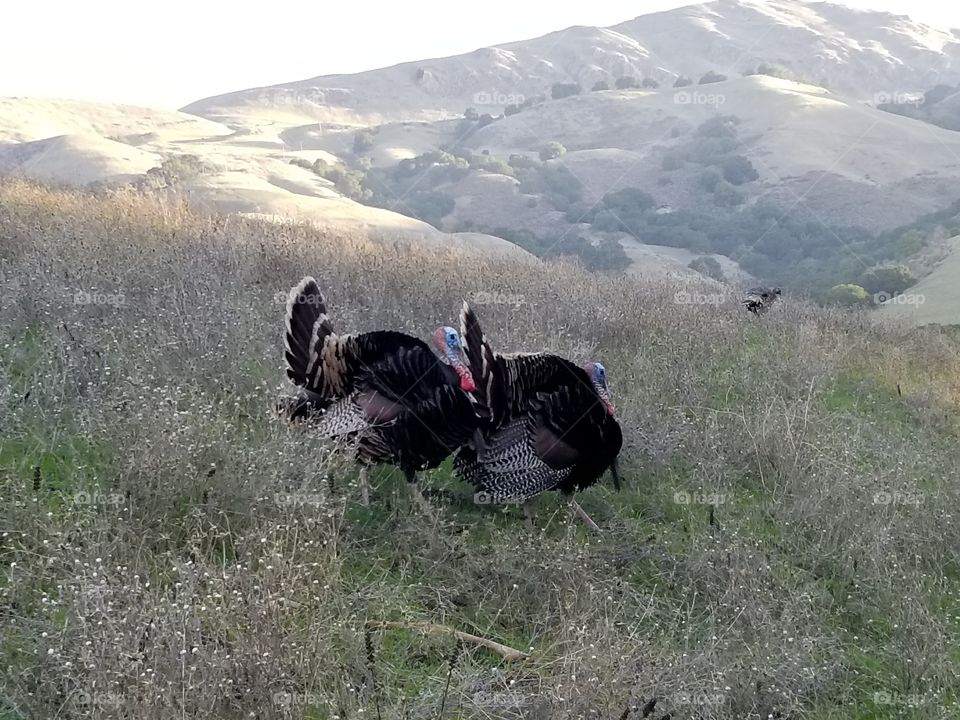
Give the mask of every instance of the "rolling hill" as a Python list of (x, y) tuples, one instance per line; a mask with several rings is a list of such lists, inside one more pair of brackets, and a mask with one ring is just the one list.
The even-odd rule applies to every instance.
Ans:
[[(915, 23), (906, 17), (796, 0), (720, 0), (640, 17), (609, 28), (578, 27), (457, 56), (240, 91), (192, 103), (179, 112), (30, 98), (0, 99), (0, 173), (55, 183), (125, 185), (187, 199), (200, 206), (271, 218), (293, 218), (337, 230), (439, 244), (469, 244), (526, 258), (516, 245), (540, 255), (576, 254), (592, 268), (627, 268), (635, 274), (680, 279), (700, 278), (687, 264), (700, 255), (714, 255), (729, 281), (766, 280), (817, 293), (836, 282), (853, 282), (872, 264), (906, 258), (918, 241), (886, 237), (892, 229), (937, 212), (960, 197), (960, 133), (874, 108), (881, 101), (944, 83), (960, 84), (960, 44), (954, 34)], [(705, 73), (718, 73), (710, 83), (696, 84)]]

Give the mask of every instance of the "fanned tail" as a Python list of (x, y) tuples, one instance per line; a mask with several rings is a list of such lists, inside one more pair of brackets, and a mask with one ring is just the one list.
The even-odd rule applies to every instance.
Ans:
[(477, 404), (476, 411), (480, 416), (490, 420), (495, 427), (504, 419), (507, 408), (507, 389), (505, 385), (502, 366), (486, 339), (477, 316), (465, 301), (460, 313), (461, 335), (465, 355), (469, 364), (477, 389), (473, 396)]
[(327, 315), (323, 296), (318, 285), (313, 277), (307, 276), (290, 291), (287, 302), (286, 315), (285, 355), (287, 364), (287, 375), (296, 385), (307, 388), (320, 389), (322, 374), (322, 352), (327, 338), (335, 333)]

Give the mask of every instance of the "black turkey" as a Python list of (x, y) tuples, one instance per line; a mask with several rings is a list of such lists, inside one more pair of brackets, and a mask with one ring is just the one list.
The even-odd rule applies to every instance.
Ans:
[(779, 287), (774, 288), (756, 287), (748, 290), (741, 302), (748, 310), (758, 317), (766, 312), (775, 301), (780, 298), (782, 291)]
[(609, 468), (619, 490), (616, 461), (622, 445), (622, 432), (616, 420), (608, 389), (605, 369), (601, 363), (589, 363), (583, 368), (564, 358), (546, 353), (505, 355), (494, 352), (484, 336), (476, 315), (465, 302), (461, 314), (461, 330), (465, 353), (478, 387), (474, 393), (480, 424), (474, 442), (458, 451), (455, 461), (455, 470), (460, 478), (474, 486), (478, 502), (501, 503), (523, 503), (526, 515), (528, 500), (548, 490), (559, 491), (571, 497), (571, 506), (594, 530), (598, 528), (572, 497), (573, 492), (594, 485)]
[(300, 388), (296, 397), (287, 398), (280, 407), (290, 420), (306, 420), (315, 431), (326, 437), (352, 441), (361, 470), (360, 480), (364, 503), (368, 502), (367, 469), (370, 464), (390, 464), (401, 468), (419, 503), (423, 500), (414, 482), (417, 470), (433, 468), (472, 437), (478, 422), (469, 393), (475, 390), (472, 374), (464, 359), (459, 333), (451, 327), (439, 327), (433, 335), (437, 355), (420, 339), (395, 331), (378, 331), (349, 335), (337, 335), (329, 319), (322, 294), (314, 278), (306, 276), (289, 294), (286, 312), (285, 353), (288, 377)]

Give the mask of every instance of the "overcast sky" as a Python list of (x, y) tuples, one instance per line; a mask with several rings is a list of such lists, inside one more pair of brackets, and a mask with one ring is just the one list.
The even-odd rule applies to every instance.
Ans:
[[(6, 0), (0, 10), (3, 37), (0, 43), (0, 95), (56, 96), (174, 108), (213, 94), (337, 73), (355, 72), (402, 62), (467, 52), (483, 46), (533, 37), (574, 25), (611, 25), (654, 11), (691, 4), (675, 0), (589, 0), (542, 3), (501, 0), (458, 2), (450, 0), (366, 0), (274, 0), (267, 2), (208, 0), (166, 0), (156, 3), (137, 3), (126, 0)], [(950, 0), (847, 0), (844, 5), (891, 10), (940, 27), (960, 27), (960, 4)]]

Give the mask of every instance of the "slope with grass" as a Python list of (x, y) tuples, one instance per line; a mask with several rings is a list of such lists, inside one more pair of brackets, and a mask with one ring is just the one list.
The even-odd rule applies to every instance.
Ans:
[(880, 317), (885, 320), (901, 320), (916, 324), (927, 324), (956, 325), (960, 324), (960, 286), (957, 281), (960, 276), (960, 237), (955, 237), (949, 240), (949, 253), (931, 272), (910, 288), (901, 296), (884, 303), (879, 310)]
[[(0, 605), (0, 662), (6, 671), (0, 702), (2, 717), (239, 717), (634, 718), (649, 699), (676, 718), (886, 719), (951, 717), (957, 713), (960, 524), (956, 523), (960, 379), (958, 337), (939, 330), (876, 326), (865, 317), (784, 300), (759, 322), (729, 300), (690, 302), (711, 287), (592, 275), (564, 263), (521, 263), (464, 250), (381, 243), (263, 220), (197, 214), (180, 205), (123, 192), (106, 197), (0, 182)], [(454, 317), (462, 299), (474, 300), (489, 335), (503, 349), (552, 350), (578, 360), (604, 359), (625, 435), (622, 494), (603, 484), (580, 498), (605, 532), (588, 535), (553, 496), (538, 501), (536, 532), (526, 532), (518, 509), (475, 506), (445, 466), (425, 477), (438, 517), (420, 514), (394, 472), (376, 473), (371, 507), (358, 506), (354, 469), (307, 432), (281, 424), (270, 411), (282, 385), (282, 317), (287, 289), (307, 272), (319, 277), (339, 329), (394, 328), (420, 334)], [(530, 655), (512, 662), (469, 640), (459, 645), (435, 626), (488, 638)]]

